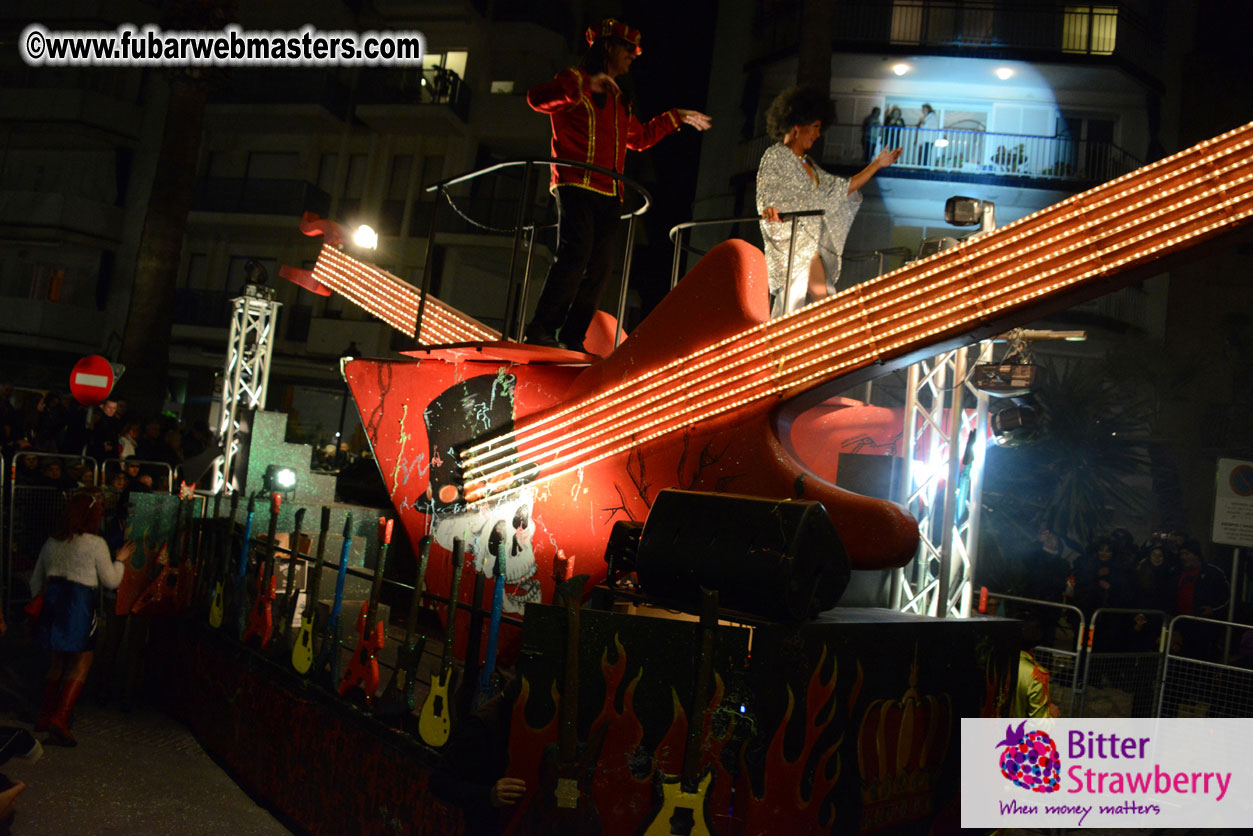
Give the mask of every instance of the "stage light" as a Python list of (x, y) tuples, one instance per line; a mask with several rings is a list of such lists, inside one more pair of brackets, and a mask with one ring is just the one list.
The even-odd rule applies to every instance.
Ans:
[(263, 483), (264, 493), (271, 493), (292, 494), (296, 485), (297, 479), (295, 470), (289, 467), (278, 465), (269, 465), (265, 472)]
[(908, 64), (902, 63), (896, 63), (891, 68), (893, 73), (898, 76), (902, 76), (909, 72), (911, 68)]
[(378, 236), (375, 230), (368, 225), (363, 224), (357, 227), (353, 234), (353, 241), (356, 246), (367, 249), (376, 249), (378, 244)]
[(1039, 434), (1041, 427), (1038, 413), (1029, 406), (1021, 405), (1004, 408), (991, 416), (990, 423), (995, 443), (999, 446), (1009, 448), (1023, 446), (1034, 441)]
[(1027, 394), (1037, 382), (1042, 371), (1042, 366), (1026, 363), (1008, 363), (999, 365), (989, 364), (980, 364), (973, 367), (972, 374), (972, 384), (976, 389), (988, 392), (989, 395), (1001, 397), (1015, 397)]
[(1015, 72), (1011, 67), (1000, 67), (995, 70), (995, 75), (1001, 80), (1007, 80), (1013, 76)]

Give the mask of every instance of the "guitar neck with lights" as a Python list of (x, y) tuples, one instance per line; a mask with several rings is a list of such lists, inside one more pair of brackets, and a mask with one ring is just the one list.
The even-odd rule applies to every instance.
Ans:
[(417, 333), (417, 320), (422, 298), (421, 290), (380, 268), (357, 259), (329, 244), (324, 244), (312, 271), (312, 278), (392, 326), (425, 345), (496, 341), (501, 338), (498, 332), (428, 294), (422, 314), (421, 333)]
[(1162, 258), (1245, 226), (1253, 215), (1253, 123), (1207, 141), (950, 249), (824, 299), (785, 317), (766, 322), (561, 406), (520, 419), (512, 429), (467, 446), (461, 453), (464, 495), (472, 503), (564, 475), (684, 428), (744, 409), (759, 408), (808, 392), (872, 364), (888, 371), (924, 349), (949, 343), (982, 328), (1005, 329), (1037, 315), (1041, 304), (1112, 290), (1144, 274), (1140, 269)]

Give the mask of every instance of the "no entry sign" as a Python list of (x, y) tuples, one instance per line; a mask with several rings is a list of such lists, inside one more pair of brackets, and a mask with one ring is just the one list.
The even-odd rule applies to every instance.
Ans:
[(114, 382), (114, 373), (111, 365), (105, 358), (97, 355), (89, 355), (78, 361), (72, 369), (70, 377), (70, 391), (74, 398), (83, 406), (95, 406), (105, 401), (111, 392)]

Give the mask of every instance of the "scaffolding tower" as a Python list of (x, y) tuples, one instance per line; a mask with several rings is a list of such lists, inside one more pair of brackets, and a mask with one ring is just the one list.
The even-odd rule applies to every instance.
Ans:
[(905, 449), (903, 475), (899, 498), (919, 523), (920, 547), (912, 563), (895, 571), (891, 588), (892, 606), (899, 611), (939, 617), (969, 617), (974, 573), (977, 559), (979, 523), (988, 420), (989, 394), (974, 387), (969, 380), (975, 364), (991, 362), (993, 342), (987, 341), (974, 346), (962, 347), (909, 366), (904, 421)]
[(218, 423), (218, 437), (223, 453), (215, 462), (212, 491), (230, 493), (243, 487), (243, 476), (233, 473), (250, 429), (250, 422), (246, 424), (245, 417), (264, 405), (272, 356), (274, 335), (281, 303), (274, 300), (274, 289), (256, 284), (246, 284), (241, 296), (232, 299), (233, 310), (228, 347), (221, 391), (221, 411)]

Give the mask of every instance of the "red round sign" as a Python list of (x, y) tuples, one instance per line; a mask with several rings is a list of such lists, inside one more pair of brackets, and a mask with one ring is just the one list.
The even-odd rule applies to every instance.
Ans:
[(111, 365), (105, 358), (97, 355), (89, 355), (78, 361), (72, 369), (70, 377), (70, 391), (74, 398), (83, 406), (95, 406), (105, 401), (111, 392), (114, 382), (114, 373)]

